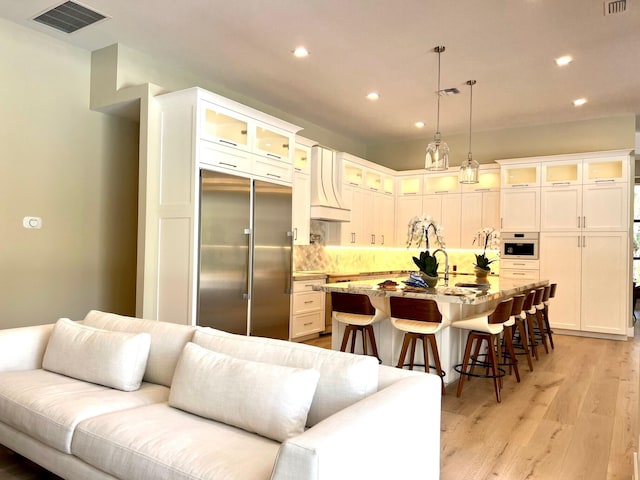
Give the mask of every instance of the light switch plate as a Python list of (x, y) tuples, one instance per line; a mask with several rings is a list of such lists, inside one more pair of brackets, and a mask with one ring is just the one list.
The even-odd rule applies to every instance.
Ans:
[(29, 229), (38, 229), (42, 228), (42, 218), (40, 217), (35, 217), (29, 216), (23, 218), (23, 227)]

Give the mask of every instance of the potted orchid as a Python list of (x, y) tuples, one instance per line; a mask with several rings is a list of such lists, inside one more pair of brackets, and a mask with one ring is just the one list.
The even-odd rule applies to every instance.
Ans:
[(409, 248), (415, 243), (416, 247), (421, 247), (424, 241), (426, 249), (417, 256), (412, 257), (414, 264), (418, 267), (420, 276), (429, 287), (434, 288), (438, 281), (438, 263), (435, 256), (430, 253), (430, 243), (434, 241), (441, 249), (445, 248), (442, 226), (434, 222), (430, 215), (424, 215), (421, 217), (414, 217), (410, 220), (409, 225), (407, 248)]
[(490, 264), (498, 260), (497, 258), (489, 259), (486, 254), (486, 249), (495, 250), (499, 250), (500, 237), (500, 233), (491, 227), (486, 227), (477, 231), (472, 242), (483, 246), (483, 250), (481, 254), (475, 254), (476, 260), (474, 270), (477, 278), (485, 278), (491, 272)]

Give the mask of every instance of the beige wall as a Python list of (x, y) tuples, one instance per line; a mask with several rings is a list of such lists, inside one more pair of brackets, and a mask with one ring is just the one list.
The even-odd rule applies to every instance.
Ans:
[[(523, 157), (635, 148), (636, 115), (623, 116), (549, 125), (544, 125), (474, 133), (472, 148), (474, 159), (480, 163), (489, 163), (497, 159), (516, 158)], [(424, 159), (425, 149), (430, 139), (373, 145), (368, 145), (366, 159), (397, 170), (408, 170), (424, 167)], [(466, 158), (468, 150), (468, 133), (459, 135), (443, 136), (451, 149), (450, 164), (457, 167)]]
[[(135, 264), (138, 125), (133, 122), (89, 110), (90, 53), (0, 19), (0, 64), (4, 66), (0, 84), (0, 328), (47, 323), (63, 316), (79, 319), (93, 308), (133, 314), (135, 303)], [(22, 227), (22, 218), (27, 215), (43, 217), (42, 230), (27, 230)]]

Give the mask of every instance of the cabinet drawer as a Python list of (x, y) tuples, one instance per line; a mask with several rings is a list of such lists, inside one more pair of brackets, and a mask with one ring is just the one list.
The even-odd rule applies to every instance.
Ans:
[[(295, 280), (293, 284), (293, 289), (294, 293), (302, 292), (306, 291), (310, 292), (313, 291), (313, 286), (319, 285), (323, 285), (326, 283), (324, 279), (317, 279), (313, 280)], [(323, 293), (322, 291), (317, 293)]]
[(325, 299), (325, 293), (313, 291), (309, 292), (302, 292), (294, 293), (293, 300), (293, 315), (297, 315), (301, 313), (308, 313), (308, 312), (321, 310), (324, 305)]
[(268, 179), (291, 183), (292, 179), (292, 165), (289, 163), (272, 160), (264, 159), (257, 157), (254, 162), (254, 174)]
[(539, 260), (511, 260), (502, 258), (500, 261), (500, 270), (502, 273), (502, 269), (529, 270), (537, 270), (540, 268), (540, 264)]
[(534, 280), (539, 280), (539, 270), (525, 270), (507, 269), (501, 268), (500, 273), (500, 277), (506, 279), (515, 279)]
[(200, 150), (200, 155), (199, 162), (202, 164), (245, 173), (251, 173), (252, 167), (252, 161), (248, 153), (229, 147), (207, 143), (203, 141)]
[(323, 312), (314, 312), (312, 313), (297, 315), (293, 317), (291, 328), (291, 337), (294, 338), (312, 334), (321, 332), (324, 328), (324, 317)]

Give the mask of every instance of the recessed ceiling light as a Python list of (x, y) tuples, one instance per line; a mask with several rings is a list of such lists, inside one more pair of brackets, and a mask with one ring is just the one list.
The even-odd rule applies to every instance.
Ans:
[(580, 106), (581, 106), (587, 103), (587, 99), (585, 98), (581, 98), (573, 101), (573, 105), (577, 107)]
[(425, 126), (424, 122), (420, 121), (419, 121), (414, 124), (417, 128), (423, 128)]
[(555, 59), (556, 64), (559, 66), (565, 66), (572, 62), (573, 60), (572, 56), (566, 55)]
[(376, 92), (369, 92), (371, 93), (367, 94), (366, 98), (372, 101), (378, 100), (379, 98), (379, 94)]
[(299, 46), (292, 51), (293, 55), (298, 58), (304, 58), (310, 55), (310, 53), (305, 47), (301, 46)]

